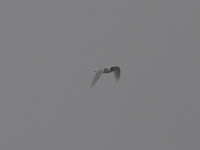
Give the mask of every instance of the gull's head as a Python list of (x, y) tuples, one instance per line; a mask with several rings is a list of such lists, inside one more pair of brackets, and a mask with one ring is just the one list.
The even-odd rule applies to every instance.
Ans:
[(104, 68), (104, 71), (109, 71), (111, 69), (109, 68)]

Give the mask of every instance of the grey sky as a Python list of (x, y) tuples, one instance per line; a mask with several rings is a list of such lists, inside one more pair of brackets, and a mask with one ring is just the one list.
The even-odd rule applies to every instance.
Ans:
[[(138, 150), (198, 150), (200, 146), (200, 37), (200, 0), (89, 0), (10, 0), (0, 2), (0, 146), (2, 150)], [(94, 74), (93, 70), (102, 67), (110, 66), (115, 65), (121, 66), (121, 79), (117, 83), (111, 74), (103, 75), (93, 88), (89, 90)]]

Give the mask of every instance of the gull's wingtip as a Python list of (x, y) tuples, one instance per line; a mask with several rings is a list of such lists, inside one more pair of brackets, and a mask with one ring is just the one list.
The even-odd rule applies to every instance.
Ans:
[(90, 87), (90, 90), (93, 86), (92, 84)]

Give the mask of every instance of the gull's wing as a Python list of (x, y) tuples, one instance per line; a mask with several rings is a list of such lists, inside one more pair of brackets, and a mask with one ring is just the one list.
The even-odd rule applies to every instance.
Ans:
[(120, 67), (116, 66), (112, 67), (111, 66), (111, 70), (114, 70), (114, 74), (117, 81), (119, 80), (120, 76)]
[(91, 89), (100, 77), (103, 72), (103, 69), (101, 68), (96, 71), (96, 75), (95, 75), (90, 88)]

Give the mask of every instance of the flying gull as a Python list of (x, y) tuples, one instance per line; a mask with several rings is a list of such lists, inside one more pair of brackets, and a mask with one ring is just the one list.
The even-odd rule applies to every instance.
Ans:
[(120, 67), (118, 66), (110, 66), (112, 67), (100, 68), (96, 70), (93, 71), (96, 72), (96, 75), (95, 75), (90, 88), (91, 89), (95, 84), (100, 77), (102, 73), (109, 73), (114, 72), (114, 74), (117, 82), (119, 80), (120, 76)]

